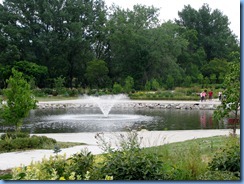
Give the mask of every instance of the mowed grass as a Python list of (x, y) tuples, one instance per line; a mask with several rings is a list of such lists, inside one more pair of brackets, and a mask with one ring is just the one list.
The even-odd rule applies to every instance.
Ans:
[(153, 152), (157, 154), (162, 154), (164, 158), (168, 158), (167, 157), (172, 159), (181, 155), (183, 156), (186, 153), (190, 151), (197, 152), (199, 152), (204, 160), (207, 161), (214, 155), (214, 153), (219, 151), (226, 145), (230, 138), (229, 136), (212, 136), (214, 137), (202, 138), (194, 139), (185, 141), (183, 142), (179, 142), (167, 144), (161, 146), (146, 148), (145, 151), (149, 152)]
[[(146, 152), (151, 153), (149, 152), (156, 154), (161, 155), (162, 160), (165, 161), (173, 162), (177, 162), (177, 158), (194, 156), (194, 154), (200, 154), (200, 156), (204, 162), (208, 163), (212, 158), (215, 153), (220, 151), (225, 147), (228, 142), (230, 138), (230, 136), (212, 136), (214, 137), (202, 138), (194, 139), (181, 142), (172, 143), (166, 144), (159, 146), (149, 147), (142, 150)], [(97, 161), (103, 158), (103, 154), (101, 154), (95, 156), (97, 160)]]
[(78, 97), (72, 97), (58, 96), (48, 96), (44, 97), (36, 97), (36, 100), (41, 101), (45, 101), (43, 102), (48, 101), (53, 101), (68, 100), (75, 100), (80, 98)]

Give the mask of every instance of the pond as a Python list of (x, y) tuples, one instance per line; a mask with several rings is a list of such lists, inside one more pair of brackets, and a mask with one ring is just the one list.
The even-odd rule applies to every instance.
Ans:
[(212, 120), (213, 110), (185, 110), (153, 109), (113, 109), (107, 117), (104, 117), (99, 108), (80, 108), (78, 109), (63, 109), (41, 110), (39, 109), (31, 111), (30, 116), (26, 118), (22, 130), (32, 133), (66, 133), (89, 132), (113, 132), (131, 130), (140, 130), (142, 129), (158, 131), (163, 130), (186, 130), (209, 129), (223, 129), (227, 127), (223, 124), (217, 123)]

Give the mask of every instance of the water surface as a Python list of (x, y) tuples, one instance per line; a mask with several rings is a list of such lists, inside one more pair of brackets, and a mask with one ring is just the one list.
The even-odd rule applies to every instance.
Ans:
[(144, 129), (151, 130), (187, 130), (210, 129), (223, 129), (225, 126), (215, 122), (212, 119), (213, 110), (185, 110), (153, 109), (145, 109), (141, 110), (129, 109), (112, 109), (108, 117), (103, 116), (101, 111), (97, 108), (81, 108), (79, 109), (63, 109), (41, 110), (40, 109), (32, 111), (29, 117), (25, 121), (23, 128), (23, 130), (33, 133), (55, 133), (88, 132), (111, 132), (131, 130), (131, 129), (138, 130)]

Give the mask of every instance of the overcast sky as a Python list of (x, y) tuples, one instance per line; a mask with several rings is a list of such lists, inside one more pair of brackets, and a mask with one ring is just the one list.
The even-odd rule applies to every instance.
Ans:
[(149, 6), (153, 5), (155, 7), (160, 8), (160, 15), (159, 17), (162, 22), (164, 21), (173, 20), (178, 17), (178, 11), (182, 11), (184, 7), (184, 5), (191, 5), (191, 7), (197, 10), (205, 3), (207, 3), (212, 10), (217, 9), (219, 9), (222, 13), (228, 17), (230, 24), (230, 28), (233, 32), (240, 40), (240, 0), (227, 0), (229, 1), (223, 0), (105, 0), (106, 4), (106, 5), (110, 6), (113, 3), (123, 8), (130, 8), (130, 9), (136, 4), (140, 4), (144, 5)]
[[(158, 8), (160, 8), (160, 17), (159, 17), (162, 22), (170, 20), (175, 20), (173, 19), (178, 18), (178, 11), (182, 11), (184, 7), (184, 5), (191, 5), (191, 7), (197, 10), (205, 3), (209, 4), (209, 6), (212, 10), (217, 9), (219, 9), (222, 13), (228, 17), (230, 24), (230, 28), (233, 32), (240, 40), (240, 0), (227, 0), (229, 1), (223, 0), (105, 0), (105, 2), (107, 6), (111, 6), (112, 4), (113, 3), (123, 8), (130, 8), (130, 9), (136, 4), (140, 4), (148, 6), (152, 5)], [(0, 0), (1, 4), (2, 0)]]

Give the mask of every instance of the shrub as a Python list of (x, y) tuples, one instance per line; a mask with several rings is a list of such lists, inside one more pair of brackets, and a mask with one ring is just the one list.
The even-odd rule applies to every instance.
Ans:
[(76, 180), (89, 179), (89, 171), (93, 166), (93, 155), (85, 150), (80, 151), (82, 152), (72, 155), (70, 158), (66, 159), (66, 155), (62, 155), (50, 156), (49, 159), (43, 158), (42, 161), (34, 162), (36, 163), (32, 162), (29, 166), (20, 167), (18, 168), (14, 168), (12, 171), (14, 180)]
[(43, 158), (42, 161), (36, 162), (35, 163), (33, 162), (28, 166), (26, 166), (15, 168), (12, 170), (13, 178), (11, 179), (16, 180), (54, 180), (59, 179), (62, 175), (64, 171), (63, 169), (65, 164), (66, 164), (66, 156), (64, 155), (59, 155), (57, 156), (50, 156), (49, 159)]
[(108, 153), (104, 155), (104, 160), (99, 163), (99, 167), (96, 174), (94, 179), (98, 179), (96, 177), (103, 178), (107, 176), (113, 176), (113, 180), (155, 180), (164, 179), (164, 166), (161, 160), (159, 155), (156, 155), (151, 153), (147, 153), (143, 151), (145, 149), (141, 149), (139, 145), (140, 145), (136, 132), (130, 132), (127, 137), (121, 134), (121, 139), (119, 143), (121, 149), (114, 151), (111, 147), (111, 145), (107, 143), (101, 135), (97, 135), (96, 138), (100, 140), (101, 146), (104, 150), (108, 152)]
[(134, 80), (131, 76), (127, 76), (125, 80), (125, 87), (124, 85), (125, 92), (130, 93), (132, 90), (134, 86)]
[(29, 134), (25, 133), (20, 133), (20, 132), (18, 133), (13, 133), (3, 134), (1, 137), (2, 140), (0, 142), (0, 152), (9, 152), (9, 151), (30, 149), (43, 148), (46, 146), (44, 145), (54, 145), (56, 142), (56, 140), (49, 138), (45, 136), (35, 136), (29, 137)]
[(122, 93), (123, 91), (123, 87), (119, 84), (115, 82), (113, 86), (113, 93), (118, 94), (118, 93)]
[(43, 97), (47, 95), (48, 94), (45, 94), (44, 90), (42, 90), (38, 88), (37, 89), (33, 89), (33, 92), (34, 96), (39, 97)]
[(24, 138), (28, 138), (31, 136), (27, 133), (23, 132), (8, 132), (6, 133), (1, 135), (1, 140), (9, 139)]
[(209, 166), (210, 170), (215, 171), (226, 171), (240, 173), (240, 142), (238, 138), (231, 137), (226, 146), (222, 151), (215, 154), (213, 159), (209, 164)]
[(72, 96), (77, 96), (79, 94), (79, 90), (74, 88), (70, 89), (66, 89), (68, 94), (68, 95), (74, 97)]
[(82, 152), (73, 155), (68, 159), (72, 164), (66, 166), (66, 170), (68, 170), (69, 171), (67, 177), (66, 175), (66, 179), (70, 174), (71, 172), (75, 172), (76, 174), (75, 179), (79, 179), (77, 177), (78, 175), (80, 179), (85, 179), (86, 177), (87, 172), (90, 172), (92, 170), (94, 161), (94, 156), (90, 153), (92, 152), (88, 152), (85, 150), (80, 151)]
[(7, 152), (12, 151), (10, 150), (14, 149), (14, 147), (10, 142), (4, 141), (0, 141), (0, 152), (6, 151)]
[(50, 95), (52, 95), (53, 91), (53, 89), (49, 88), (43, 88), (42, 90), (45, 94)]

